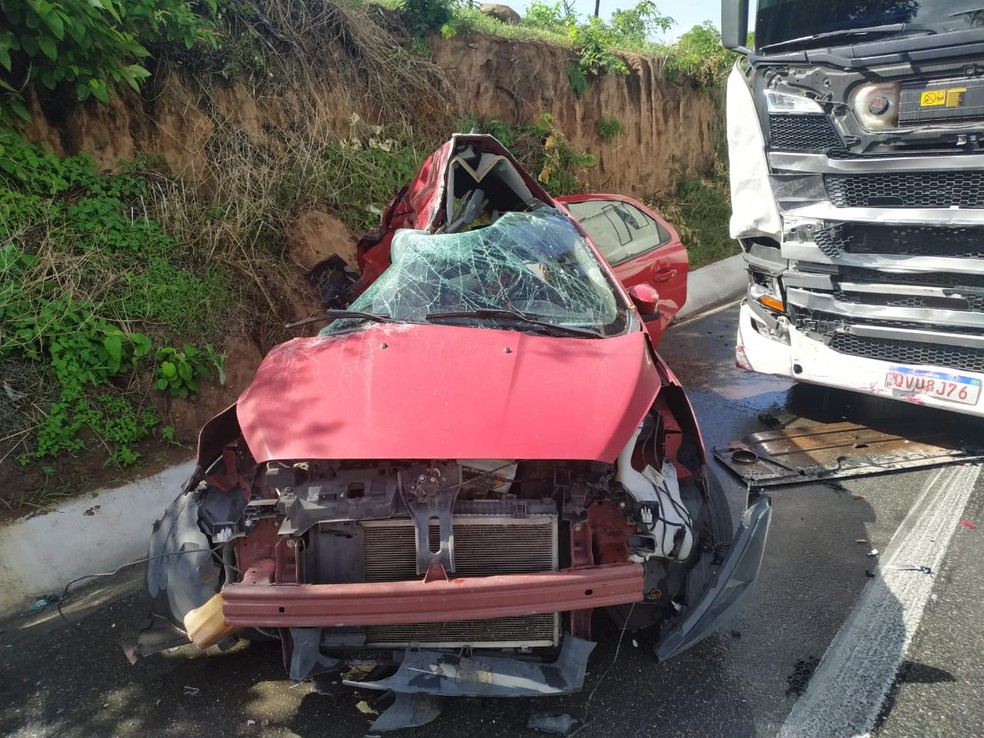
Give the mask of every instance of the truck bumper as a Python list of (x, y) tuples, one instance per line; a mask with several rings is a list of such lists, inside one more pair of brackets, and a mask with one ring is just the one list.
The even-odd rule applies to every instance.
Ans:
[(918, 372), (954, 375), (984, 384), (984, 374), (942, 367), (901, 364), (847, 355), (834, 351), (823, 343), (790, 326), (788, 330), (789, 344), (772, 338), (756, 329), (752, 311), (744, 302), (740, 310), (737, 345), (744, 367), (756, 372), (790, 377), (794, 380), (832, 387), (980, 417), (984, 417), (984, 390), (975, 404), (965, 404), (938, 397), (926, 391), (906, 391), (888, 387), (886, 378), (891, 367), (903, 367)]

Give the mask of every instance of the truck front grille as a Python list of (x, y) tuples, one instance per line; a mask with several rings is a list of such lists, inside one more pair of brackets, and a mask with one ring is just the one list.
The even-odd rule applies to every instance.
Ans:
[(843, 147), (843, 143), (827, 116), (822, 114), (806, 115), (770, 114), (769, 121), (771, 145), (775, 149), (791, 151), (825, 151)]
[(814, 232), (814, 239), (823, 252), (832, 258), (840, 252), (855, 254), (876, 254), (970, 258), (981, 258), (984, 254), (984, 227), (885, 226), (858, 224), (846, 224)]
[(900, 208), (904, 207), (947, 208), (955, 206), (970, 208), (984, 208), (984, 172), (974, 171), (848, 175), (824, 175), (828, 197), (836, 207)]
[(984, 289), (984, 274), (944, 272), (917, 272), (905, 273), (884, 271), (859, 267), (842, 267), (838, 273), (838, 280), (843, 281), (861, 283), (927, 286), (928, 287), (953, 288), (966, 287)]
[(925, 365), (977, 372), (984, 372), (984, 349), (977, 349), (916, 342), (864, 337), (843, 333), (836, 333), (830, 344), (831, 349), (843, 354), (899, 363), (904, 364)]
[(910, 296), (838, 290), (833, 293), (836, 299), (841, 302), (856, 304), (903, 308), (937, 310), (950, 310), (964, 312), (984, 312), (984, 296), (928, 296), (920, 295)]

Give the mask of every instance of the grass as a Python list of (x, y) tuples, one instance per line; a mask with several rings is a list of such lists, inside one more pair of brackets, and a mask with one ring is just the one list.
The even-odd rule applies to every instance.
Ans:
[(729, 237), (729, 226), (731, 211), (729, 185), (724, 165), (720, 162), (712, 176), (683, 180), (672, 196), (659, 199), (654, 204), (655, 209), (674, 225), (688, 251), (691, 269), (695, 269), (741, 252), (737, 242)]

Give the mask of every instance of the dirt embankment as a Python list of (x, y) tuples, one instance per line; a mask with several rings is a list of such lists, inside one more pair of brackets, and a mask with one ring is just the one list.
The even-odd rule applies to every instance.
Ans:
[[(715, 128), (721, 123), (710, 95), (694, 87), (667, 82), (658, 59), (626, 54), (629, 75), (606, 75), (592, 80), (583, 95), (574, 94), (567, 73), (569, 50), (547, 44), (478, 36), (431, 39), (434, 63), (444, 71), (458, 98), (455, 105), (461, 112), (514, 125), (535, 123), (546, 112), (577, 150), (594, 153), (598, 163), (587, 171), (586, 182), (593, 189), (613, 191), (640, 197), (665, 194), (682, 178), (697, 176), (713, 165)], [(64, 154), (86, 151), (106, 170), (141, 153), (164, 157), (175, 173), (192, 176), (204, 171), (209, 143), (218, 127), (233, 127), (255, 145), (265, 145), (299, 121), (310, 119), (312, 109), (342, 137), (348, 132), (353, 111), (372, 123), (379, 117), (371, 106), (358, 103), (360, 95), (327, 89), (312, 98), (307, 87), (285, 85), (275, 96), (240, 79), (198, 91), (179, 74), (165, 72), (142, 99), (128, 92), (114, 97), (109, 104), (76, 106), (68, 110), (44, 110), (39, 107), (27, 135)], [(615, 119), (624, 131), (606, 143), (599, 134), (598, 121)], [(425, 105), (421, 117), (429, 116)]]
[[(435, 61), (451, 77), (464, 109), (484, 118), (495, 118), (510, 124), (533, 124), (543, 112), (551, 114), (555, 123), (577, 150), (594, 153), (597, 164), (587, 170), (585, 180), (591, 189), (644, 197), (672, 192), (679, 180), (704, 174), (713, 164), (715, 151), (714, 136), (718, 115), (709, 94), (687, 85), (678, 86), (665, 80), (660, 60), (634, 55), (625, 55), (631, 73), (625, 76), (607, 75), (594, 79), (580, 97), (573, 92), (567, 73), (568, 51), (562, 48), (536, 43), (486, 37), (467, 39), (438, 39), (433, 42)], [(598, 121), (616, 119), (624, 131), (606, 143), (599, 134)]]

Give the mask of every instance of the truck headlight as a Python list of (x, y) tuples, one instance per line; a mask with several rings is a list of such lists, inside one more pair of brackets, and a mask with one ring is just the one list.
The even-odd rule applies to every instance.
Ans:
[(901, 85), (897, 82), (883, 82), (863, 85), (855, 89), (851, 94), (850, 102), (861, 124), (868, 130), (875, 131), (898, 127)]
[(815, 100), (799, 95), (780, 92), (773, 90), (765, 90), (768, 113), (800, 114), (820, 114), (824, 112), (821, 106)]
[(785, 305), (777, 278), (767, 274), (756, 272), (752, 272), (748, 292), (748, 297), (769, 310), (782, 314), (785, 312)]

